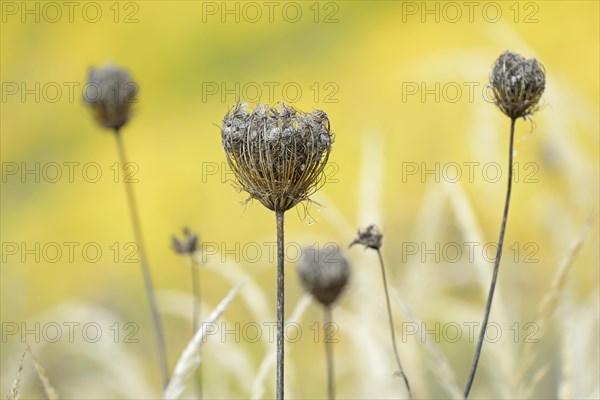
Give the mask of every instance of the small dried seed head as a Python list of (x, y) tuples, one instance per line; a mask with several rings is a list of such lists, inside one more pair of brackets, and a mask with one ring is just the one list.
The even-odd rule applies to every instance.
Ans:
[(172, 235), (172, 247), (175, 252), (179, 254), (194, 254), (197, 249), (198, 236), (194, 233), (187, 227), (183, 227), (183, 239), (181, 240), (174, 235)]
[(358, 236), (350, 245), (350, 247), (356, 244), (361, 244), (369, 248), (376, 249), (380, 249), (382, 242), (382, 235), (379, 229), (376, 225), (369, 225), (367, 228), (358, 230)]
[(94, 116), (98, 123), (102, 126), (110, 129), (117, 130), (127, 123), (131, 115), (131, 106), (137, 101), (136, 97), (138, 90), (137, 84), (133, 82), (128, 72), (109, 63), (102, 67), (98, 68), (90, 68), (88, 75), (88, 85), (84, 94), (84, 101), (90, 105), (94, 112)]
[(339, 296), (348, 282), (350, 274), (350, 270), (349, 263), (340, 250), (340, 246), (330, 245), (323, 248), (310, 247), (302, 249), (302, 255), (297, 265), (297, 269), (300, 280), (304, 288), (318, 301), (323, 305), (328, 306), (334, 302)]
[(506, 51), (496, 61), (490, 76), (490, 82), (492, 86), (495, 104), (500, 108), (502, 112), (511, 118), (516, 119), (522, 117), (526, 117), (534, 112), (538, 110), (538, 103), (545, 89), (545, 71), (543, 66), (535, 59), (526, 59), (518, 54)]
[(330, 153), (333, 140), (328, 118), (324, 111), (316, 110), (306, 113), (284, 104), (276, 108), (262, 104), (250, 111), (245, 103), (238, 103), (224, 117), (221, 131), (222, 143), (228, 163), (235, 175), (239, 188), (249, 193), (251, 199), (256, 199), (269, 209), (275, 211), (285, 211), (308, 198), (324, 184), (324, 169)]

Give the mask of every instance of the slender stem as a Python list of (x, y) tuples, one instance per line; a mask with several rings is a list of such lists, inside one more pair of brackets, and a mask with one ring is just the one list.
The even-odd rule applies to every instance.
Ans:
[[(199, 328), (199, 321), (201, 321), (201, 291), (200, 272), (193, 254), (189, 254), (191, 272), (193, 300), (192, 311), (192, 325), (193, 329), (192, 336), (196, 333)], [(202, 363), (195, 369), (195, 378), (197, 394), (200, 400), (203, 398), (202, 383)], [(199, 350), (200, 355), (202, 358), (202, 346)]]
[(276, 400), (284, 400), (284, 343), (283, 339), (284, 321), (284, 211), (278, 210), (276, 212), (277, 238), (277, 251), (278, 255), (277, 274), (277, 353)]
[(464, 393), (464, 399), (468, 398), (475, 376), (483, 344), (492, 304), (498, 274), (504, 239), (507, 220), (511, 193), (512, 185), (513, 167), (513, 155), (514, 131), (516, 119), (511, 119), (508, 169), (508, 182), (503, 217), (500, 230), (497, 250), (493, 272), (492, 280), (490, 286), (483, 320), (470, 372)]
[(200, 302), (201, 296), (198, 267), (196, 264), (193, 254), (189, 254), (190, 266), (192, 285), (193, 302), (192, 307), (192, 331), (193, 329), (192, 335), (194, 335), (199, 328), (198, 323), (200, 319), (201, 306)]
[(332, 319), (332, 315), (331, 306), (327, 305), (324, 308), (324, 323), (323, 327), (324, 333), (324, 339), (326, 358), (327, 375), (328, 391), (328, 400), (334, 400), (334, 364), (332, 342), (328, 336), (328, 329), (331, 325)]
[[(151, 310), (154, 326), (156, 332), (157, 346), (158, 353), (162, 377), (164, 387), (167, 386), (169, 379), (168, 365), (165, 339), (161, 323), (151, 277), (148, 265), (140, 224), (134, 192), (130, 182), (125, 177), (124, 180), (131, 219), (140, 259), (140, 264), (147, 296)], [(126, 172), (127, 159), (122, 139), (119, 130), (115, 130), (115, 136), (122, 169)]]
[(402, 367), (396, 343), (394, 325), (391, 308), (389, 295), (388, 290), (384, 264), (383, 258), (380, 250), (376, 249), (379, 259), (382, 273), (383, 283), (386, 298), (388, 315), (393, 349), (397, 364), (399, 369), (396, 374), (401, 376), (403, 379), (410, 399), (412, 399), (412, 392), (409, 383), (408, 379)]

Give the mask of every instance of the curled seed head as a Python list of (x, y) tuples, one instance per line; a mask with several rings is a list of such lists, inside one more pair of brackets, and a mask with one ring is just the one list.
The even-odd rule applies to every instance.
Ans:
[(350, 269), (349, 264), (337, 245), (328, 245), (321, 249), (312, 247), (302, 249), (302, 255), (297, 265), (297, 271), (301, 282), (304, 288), (318, 301), (323, 305), (328, 306), (334, 302), (339, 296), (348, 282), (350, 274)]
[(180, 239), (174, 235), (172, 235), (172, 247), (175, 252), (179, 254), (193, 254), (197, 249), (198, 236), (194, 233), (187, 227), (183, 227), (183, 239)]
[(102, 67), (89, 69), (87, 87), (84, 94), (84, 101), (90, 105), (94, 113), (94, 117), (101, 126), (111, 129), (117, 130), (127, 123), (131, 115), (131, 106), (137, 101), (136, 97), (138, 90), (137, 84), (133, 82), (128, 72), (124, 69), (115, 66), (109, 63)]
[(356, 244), (361, 244), (369, 248), (376, 249), (380, 249), (382, 242), (382, 235), (379, 229), (376, 225), (370, 225), (366, 228), (358, 230), (358, 236), (350, 245), (350, 247)]
[(238, 187), (249, 193), (251, 199), (256, 199), (271, 210), (285, 211), (308, 198), (324, 184), (324, 171), (331, 149), (333, 135), (330, 130), (329, 120), (325, 112), (318, 110), (306, 113), (285, 104), (271, 108), (263, 103), (251, 111), (245, 103), (238, 103), (224, 117), (221, 130), (222, 142), (228, 163), (235, 175)]
[(538, 103), (545, 89), (545, 71), (543, 65), (533, 58), (528, 60), (518, 54), (506, 51), (496, 60), (490, 76), (490, 82), (492, 86), (495, 103), (504, 114), (514, 119), (527, 116), (538, 110)]

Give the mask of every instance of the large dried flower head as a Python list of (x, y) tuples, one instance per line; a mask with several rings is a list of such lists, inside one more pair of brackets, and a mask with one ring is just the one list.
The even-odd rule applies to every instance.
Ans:
[(256, 199), (269, 209), (275, 211), (285, 211), (310, 197), (324, 182), (324, 169), (330, 153), (333, 140), (328, 117), (325, 112), (318, 110), (306, 113), (285, 104), (273, 108), (262, 104), (251, 110), (246, 103), (238, 103), (224, 117), (221, 131), (222, 143), (228, 163), (235, 175), (238, 187), (249, 193), (251, 199)]
[(358, 236), (350, 245), (350, 247), (356, 244), (361, 244), (366, 247), (379, 250), (382, 244), (382, 235), (379, 229), (376, 225), (370, 225), (366, 228), (358, 230)]
[(180, 239), (174, 235), (172, 235), (172, 247), (175, 252), (179, 254), (194, 254), (197, 249), (198, 236), (187, 227), (183, 227), (183, 239)]
[(350, 268), (348, 262), (337, 245), (330, 244), (320, 248), (310, 247), (302, 249), (302, 254), (297, 266), (297, 271), (301, 282), (304, 288), (318, 301), (323, 305), (328, 306), (334, 302), (339, 296), (345, 287), (350, 277)]
[(518, 54), (507, 51), (502, 54), (496, 61), (490, 76), (490, 82), (492, 86), (495, 104), (500, 108), (502, 112), (511, 118), (515, 119), (528, 116), (537, 110), (539, 101), (545, 89), (545, 71), (543, 65), (533, 58), (528, 60)]
[(137, 101), (136, 97), (138, 90), (137, 84), (133, 82), (128, 71), (109, 63), (102, 67), (98, 68), (90, 68), (88, 75), (88, 80), (84, 96), (85, 102), (89, 104), (94, 112), (94, 116), (98, 123), (102, 126), (110, 129), (117, 130), (127, 123), (130, 118), (132, 105)]

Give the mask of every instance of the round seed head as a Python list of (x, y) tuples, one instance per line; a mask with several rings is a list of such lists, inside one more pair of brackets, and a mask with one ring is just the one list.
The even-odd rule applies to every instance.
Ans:
[(382, 235), (379, 229), (376, 225), (371, 225), (366, 228), (358, 230), (358, 236), (350, 245), (350, 247), (356, 244), (361, 244), (366, 247), (379, 250), (382, 245)]
[(514, 119), (527, 116), (538, 110), (538, 103), (545, 89), (545, 71), (543, 65), (533, 58), (528, 60), (518, 54), (506, 51), (496, 61), (490, 76), (490, 82), (492, 86), (495, 103), (504, 114)]
[(128, 72), (109, 63), (102, 67), (98, 68), (93, 68), (89, 69), (87, 86), (84, 96), (85, 102), (90, 105), (94, 113), (94, 117), (101, 126), (111, 129), (116, 130), (120, 128), (127, 123), (131, 115), (131, 106), (137, 101), (135, 98), (138, 91), (137, 83), (133, 82)]
[(234, 173), (238, 187), (249, 193), (251, 199), (257, 199), (266, 207), (274, 211), (285, 211), (308, 198), (324, 184), (324, 170), (330, 153), (333, 140), (328, 117), (323, 111), (317, 110), (306, 113), (285, 104), (271, 108), (263, 103), (251, 111), (245, 103), (238, 103), (225, 116), (221, 129), (222, 143), (228, 164)]
[(303, 249), (301, 258), (297, 265), (297, 271), (301, 282), (304, 288), (318, 301), (323, 305), (328, 306), (336, 300), (343, 290), (349, 280), (350, 272), (349, 263), (340, 250), (339, 246), (328, 245), (321, 249), (312, 247)]

